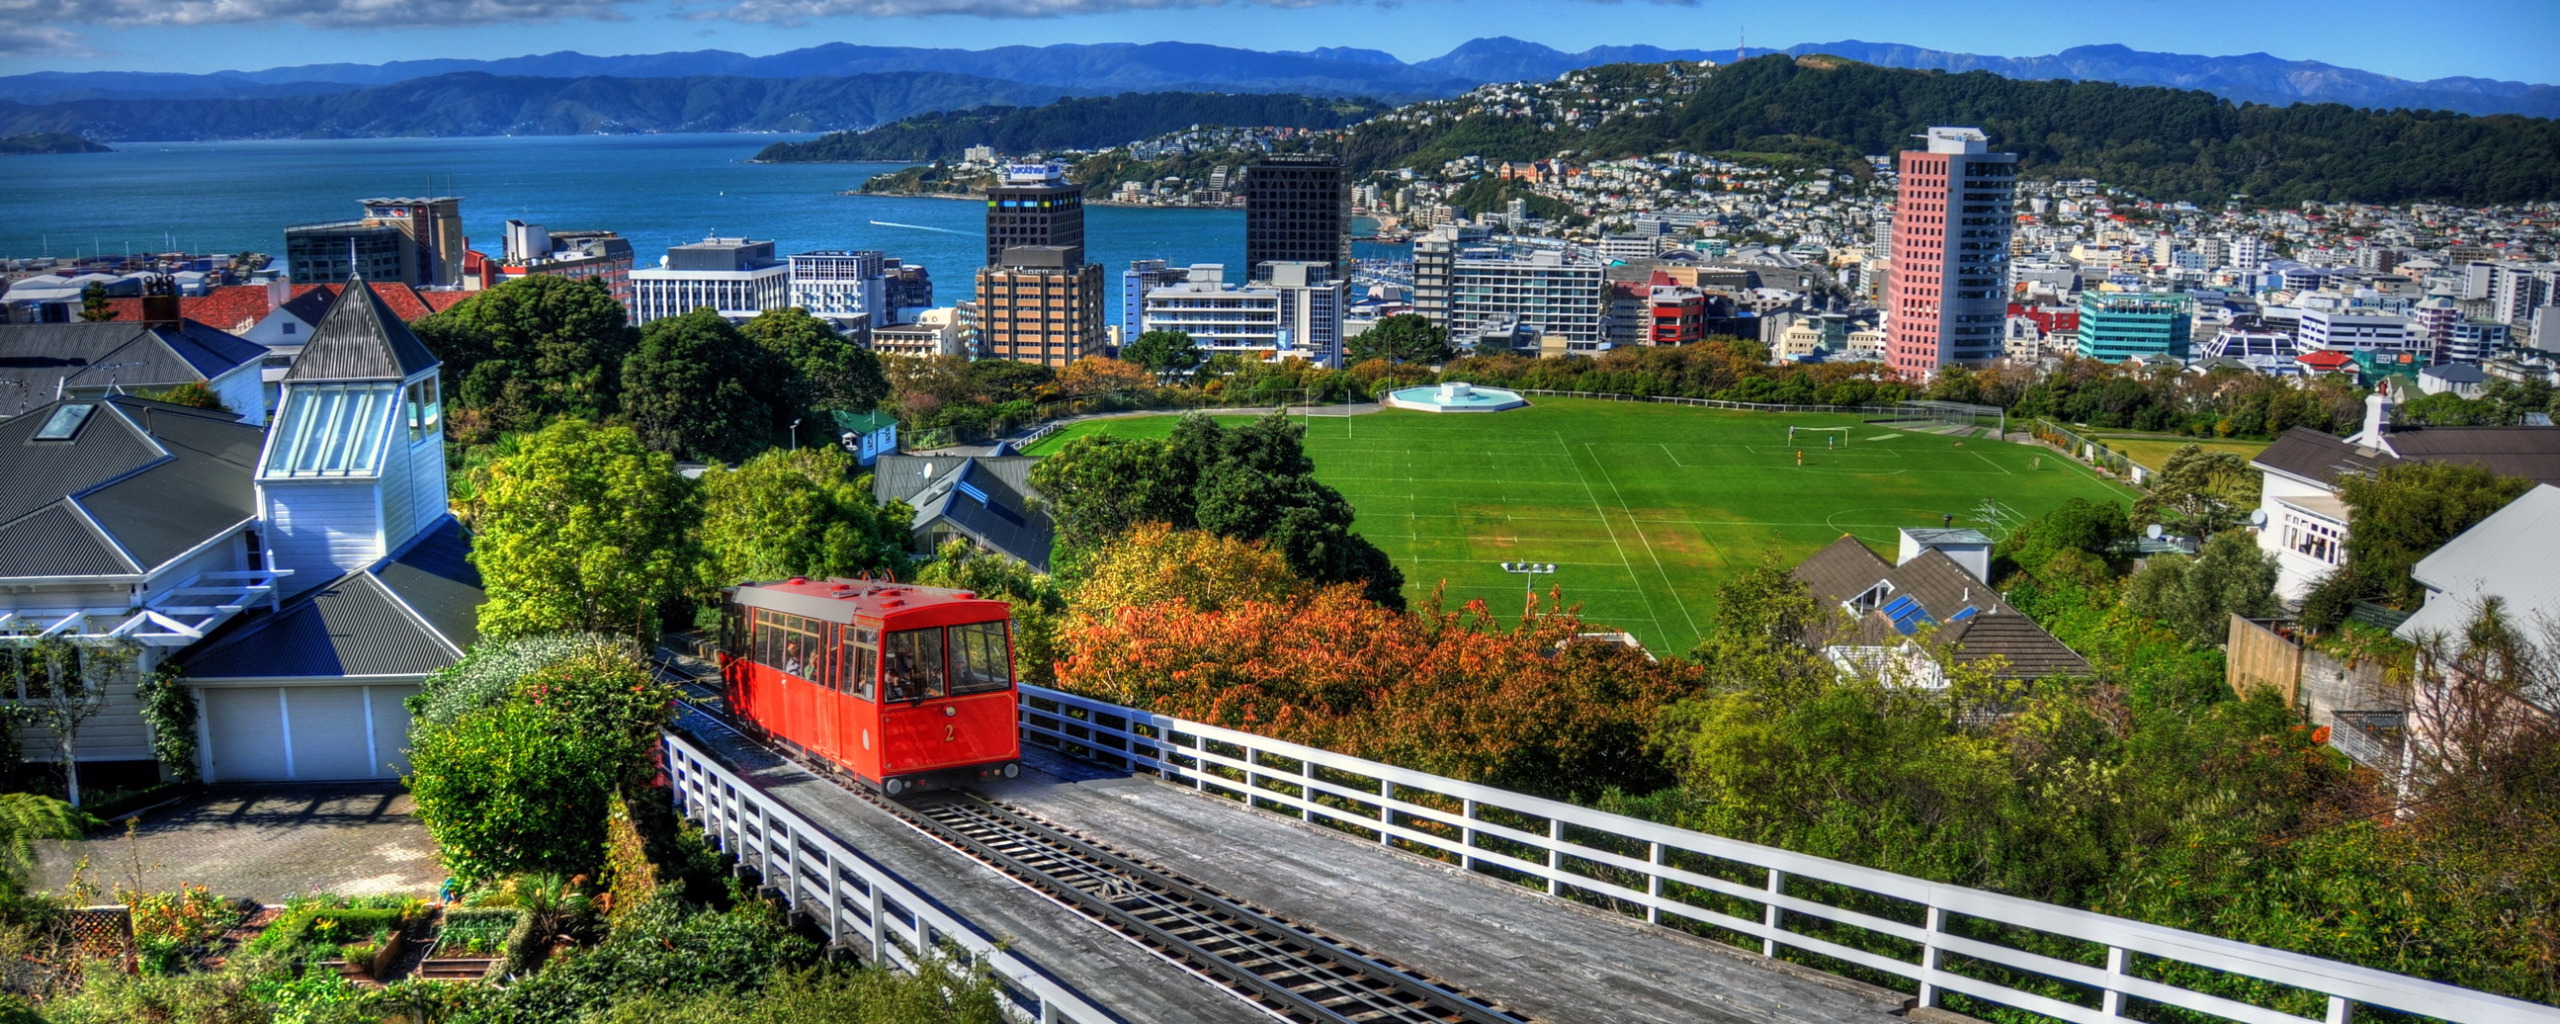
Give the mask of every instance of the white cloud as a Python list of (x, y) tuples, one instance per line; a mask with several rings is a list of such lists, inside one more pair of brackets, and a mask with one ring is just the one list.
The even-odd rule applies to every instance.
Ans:
[[(101, 24), (117, 26), (188, 26), (243, 23), (284, 22), (331, 28), (420, 27), (554, 21), (573, 18), (619, 19), (618, 8), (635, 0), (164, 0), (0, 0), (0, 24)], [(68, 41), (72, 34), (57, 28), (18, 30), (0, 28), (0, 53), (9, 53), (10, 32), (50, 33)]]
[(0, 23), (0, 56), (89, 56), (96, 53), (75, 34), (65, 29), (46, 26), (28, 26)]

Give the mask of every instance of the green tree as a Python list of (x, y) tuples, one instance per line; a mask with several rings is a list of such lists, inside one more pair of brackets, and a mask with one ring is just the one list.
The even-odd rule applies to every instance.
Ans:
[(184, 382), (160, 391), (139, 393), (143, 398), (192, 408), (224, 412), (230, 411), (216, 394), (202, 382)]
[(600, 281), (534, 273), (481, 292), (415, 323), (414, 331), (443, 362), (443, 375), (456, 412), (483, 416), (482, 428), (496, 432), (537, 429), (550, 419), (569, 416), (601, 421), (617, 411), (623, 364), (637, 346), (640, 332), (629, 324), (626, 310)]
[(631, 430), (566, 418), (522, 439), (516, 453), (491, 463), (469, 509), (476, 535), (472, 557), (481, 572), (488, 598), (478, 614), (482, 635), (497, 638), (562, 631), (607, 633), (654, 641), (661, 609), (680, 599), (696, 576), (699, 553), (690, 538), (701, 509), (696, 485), (675, 473), (671, 457), (648, 450)]
[(774, 445), (779, 436), (777, 404), (785, 377), (769, 355), (716, 312), (703, 307), (679, 316), (654, 320), (642, 328), (640, 345), (621, 365), (623, 416), (649, 447), (688, 460), (739, 462)]
[(14, 899), (23, 894), (28, 880), (36, 866), (37, 840), (77, 840), (82, 834), (81, 821), (86, 817), (64, 801), (33, 793), (0, 793), (0, 898)]
[(2259, 503), (2260, 475), (2237, 453), (2208, 451), (2198, 444), (2185, 444), (2171, 453), (2147, 492), (2135, 502), (2130, 522), (2145, 525), (2157, 523), (2184, 536), (2210, 537), (2246, 522), (2248, 511)]
[(92, 281), (83, 288), (81, 298), (82, 306), (80, 314), (81, 321), (91, 323), (112, 321), (119, 315), (111, 305), (105, 288), (100, 282)]
[(881, 504), (856, 483), (854, 459), (832, 445), (788, 451), (770, 450), (733, 469), (714, 467), (702, 477), (702, 515), (696, 536), (703, 553), (699, 573), (706, 592), (747, 580), (896, 574), (905, 568), (913, 510), (901, 503)]
[(1201, 363), (1204, 355), (1189, 334), (1175, 330), (1149, 330), (1121, 348), (1120, 358), (1145, 367), (1156, 374), (1160, 380), (1186, 374)]
[(781, 412), (815, 426), (820, 437), (826, 434), (818, 415), (831, 409), (866, 413), (878, 407), (890, 391), (879, 357), (836, 330), (831, 323), (795, 306), (763, 312), (738, 329), (766, 352), (780, 373)]
[(1346, 364), (1353, 365), (1381, 358), (1391, 364), (1439, 364), (1450, 358), (1447, 331), (1420, 314), (1397, 314), (1380, 319), (1368, 329), (1346, 342)]
[(2249, 531), (2234, 529), (2210, 537), (2193, 560), (2179, 555), (2157, 555), (2126, 581), (2124, 601), (2132, 611), (2159, 622), (2190, 642), (2203, 646), (2219, 645), (2228, 634), (2228, 616), (2266, 617), (2280, 610), (2274, 588), (2279, 572), (2275, 557), (2260, 549)]
[(1731, 577), (1717, 586), (1717, 604), (1705, 635), (1690, 657), (1706, 668), (1713, 685), (1727, 690), (1758, 689), (1793, 691), (1831, 677), (1831, 671), (1812, 647), (1837, 626), (1836, 616), (1772, 554), (1756, 566)]
[(2402, 462), (2367, 476), (2347, 476), (2340, 481), (2339, 495), (2352, 512), (2346, 563), (2322, 581), (2305, 601), (2304, 618), (2319, 629), (2334, 625), (2354, 600), (2375, 600), (2414, 610), (2424, 601), (2423, 589), (2409, 574), (2416, 563), (2441, 545), (2502, 508), (2533, 486), (2530, 480), (2499, 476), (2484, 468), (2464, 463)]

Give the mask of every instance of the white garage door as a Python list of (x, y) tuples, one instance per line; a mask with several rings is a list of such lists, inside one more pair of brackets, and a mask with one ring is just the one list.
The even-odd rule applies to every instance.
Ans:
[(403, 700), (417, 692), (416, 686), (333, 686), (325, 687), (210, 688), (202, 690), (211, 782), (360, 780), (398, 777), (409, 769), (404, 752), (409, 721)]

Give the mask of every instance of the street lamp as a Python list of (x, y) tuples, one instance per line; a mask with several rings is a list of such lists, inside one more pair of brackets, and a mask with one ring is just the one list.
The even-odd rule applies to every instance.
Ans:
[(1524, 575), (1524, 602), (1535, 602), (1535, 576), (1543, 574), (1553, 574), (1558, 570), (1554, 563), (1519, 562), (1505, 562), (1500, 564), (1504, 572)]

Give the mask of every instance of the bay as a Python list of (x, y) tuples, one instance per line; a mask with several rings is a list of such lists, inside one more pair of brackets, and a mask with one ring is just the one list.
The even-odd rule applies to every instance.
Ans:
[[(974, 269), (983, 262), (983, 205), (968, 200), (839, 195), (897, 164), (753, 164), (751, 155), (774, 141), (807, 139), (807, 135), (669, 135), (282, 140), (121, 144), (115, 153), (0, 157), (0, 255), (11, 257), (181, 250), (196, 252), (281, 252), (285, 225), (351, 218), (360, 197), (461, 194), (465, 232), (479, 252), (498, 253), (505, 220), (522, 219), (551, 229), (614, 229), (632, 242), (639, 266), (654, 265), (665, 249), (713, 234), (774, 239), (781, 254), (828, 248), (873, 249), (928, 267), (936, 281), (936, 301), (946, 305), (972, 294)], [(1109, 282), (1107, 318), (1120, 322), (1116, 275), (1134, 259), (1239, 265), (1244, 254), (1241, 211), (1092, 207), (1087, 210), (1088, 258), (1104, 265)]]

